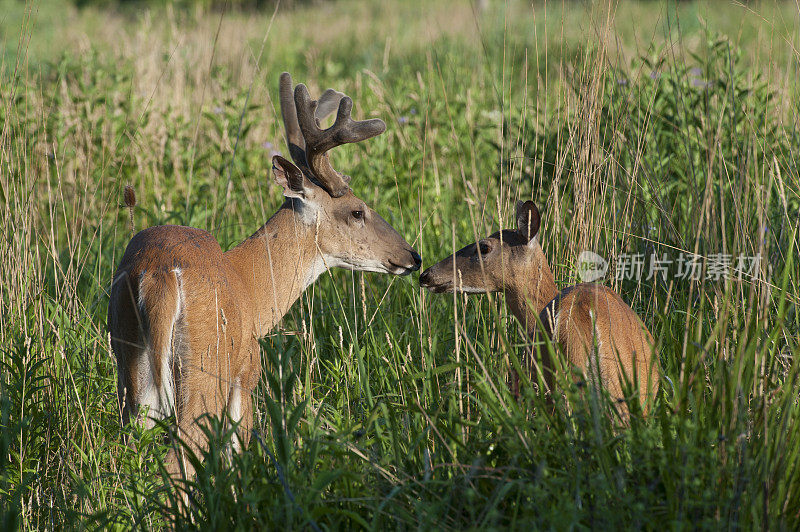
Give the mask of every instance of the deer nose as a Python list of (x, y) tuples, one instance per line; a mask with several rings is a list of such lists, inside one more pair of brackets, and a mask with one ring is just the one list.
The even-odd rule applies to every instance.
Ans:
[(425, 270), (419, 277), (419, 284), (424, 287), (428, 285), (430, 280), (430, 277), (429, 270)]
[(418, 269), (421, 265), (421, 257), (418, 252), (412, 249), (411, 251), (411, 255), (414, 263), (414, 269)]

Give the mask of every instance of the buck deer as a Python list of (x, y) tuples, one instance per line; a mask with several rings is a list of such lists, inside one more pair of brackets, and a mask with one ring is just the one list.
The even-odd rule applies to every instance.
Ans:
[[(595, 385), (602, 384), (614, 398), (623, 399), (623, 375), (631, 382), (638, 378), (638, 395), (644, 409), (648, 408), (657, 391), (659, 370), (658, 356), (653, 353), (653, 338), (639, 317), (613, 290), (598, 284), (578, 284), (558, 292), (553, 275), (537, 238), (540, 225), (540, 213), (532, 201), (517, 204), (517, 229), (500, 231), (478, 242), (467, 246), (427, 269), (420, 276), (420, 284), (435, 293), (451, 292), (474, 293), (504, 292), (507, 306), (532, 337), (538, 329), (537, 319), (569, 363), (583, 371)], [(554, 388), (554, 365), (543, 349), (542, 363), (545, 382), (552, 392)], [(622, 403), (619, 409), (624, 419), (627, 415), (626, 406)]]
[[(108, 315), (111, 342), (118, 364), (118, 394), (123, 422), (142, 417), (146, 426), (174, 414), (181, 437), (196, 450), (205, 443), (196, 419), (205, 414), (228, 417), (239, 425), (233, 448), (247, 444), (252, 423), (252, 391), (260, 378), (261, 362), (258, 339), (270, 331), (309, 285), (331, 267), (404, 275), (419, 269), (421, 257), (388, 223), (349, 190), (349, 177), (333, 169), (326, 152), (337, 146), (366, 140), (385, 131), (385, 123), (379, 119), (359, 121), (351, 120), (352, 99), (331, 89), (314, 102), (303, 84), (296, 85), (293, 94), (290, 74), (282, 73), (280, 80), (280, 103), (288, 146), (294, 164), (278, 155), (272, 158), (274, 177), (286, 198), (277, 212), (249, 238), (225, 253), (210, 232), (190, 227), (167, 225), (144, 229), (130, 240), (112, 284)], [(319, 121), (338, 108), (334, 125), (322, 130)], [(181, 472), (173, 451), (166, 461), (173, 474)]]

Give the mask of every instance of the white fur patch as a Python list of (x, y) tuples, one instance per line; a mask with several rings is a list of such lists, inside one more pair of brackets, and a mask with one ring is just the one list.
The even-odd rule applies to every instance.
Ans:
[(137, 301), (140, 314), (140, 319), (144, 318), (146, 311), (144, 304), (145, 298), (145, 286), (142, 281), (146, 272), (142, 272), (139, 276), (139, 280), (138, 284), (139, 290), (138, 297), (138, 301)]
[(326, 267), (321, 273), (331, 268), (338, 267), (353, 271), (369, 272), (395, 274), (405, 273), (406, 269), (401, 267), (391, 268), (387, 267), (384, 263), (376, 259), (371, 259), (355, 258), (351, 260), (330, 255), (323, 257), (323, 262)]
[(302, 223), (309, 226), (314, 225), (317, 223), (319, 212), (319, 206), (315, 203), (309, 201), (305, 198), (295, 197), (291, 197), (292, 205), (292, 210), (295, 212)]
[(399, 267), (390, 269), (382, 262), (376, 259), (361, 259), (348, 261), (341, 259), (336, 259), (336, 266), (351, 270), (366, 272), (384, 273), (395, 274), (403, 272), (405, 268)]
[[(152, 428), (154, 424), (153, 420), (161, 417), (159, 410), (158, 392), (155, 385), (153, 371), (149, 364), (151, 359), (149, 344), (146, 344), (141, 354), (142, 360), (148, 362), (138, 365), (138, 373), (135, 377), (138, 387), (139, 394), (135, 399), (144, 423), (145, 428)], [(139, 320), (147, 319), (147, 315), (145, 303), (146, 295), (146, 285), (142, 283), (146, 272), (142, 272), (139, 277), (139, 291), (138, 296)]]
[(303, 282), (303, 291), (317, 280), (321, 274), (325, 272), (330, 267), (332, 267), (339, 264), (332, 264), (328, 261), (324, 259), (321, 255), (317, 254), (308, 268), (305, 274)]
[(242, 414), (241, 407), (241, 390), (240, 379), (237, 377), (234, 381), (231, 390), (231, 400), (228, 408), (231, 419), (235, 422), (241, 421)]
[(598, 354), (602, 347), (602, 341), (601, 337), (600, 330), (597, 325), (597, 320), (594, 312), (590, 309), (590, 317), (592, 321), (594, 340), (595, 338)]
[[(139, 386), (139, 395), (136, 399), (144, 424), (145, 428), (153, 428), (155, 419), (161, 418), (158, 406), (158, 395), (153, 378), (153, 373), (148, 364), (141, 364), (137, 378)], [(149, 346), (143, 350), (141, 355), (145, 360), (149, 360)]]
[[(557, 340), (559, 337), (559, 325), (561, 317), (562, 310), (558, 304), (558, 310), (552, 318), (552, 322), (551, 335), (554, 340)], [(550, 308), (549, 313), (553, 310)]]
[(171, 415), (175, 407), (175, 380), (172, 373), (173, 359), (175, 355), (176, 327), (184, 307), (184, 300), (182, 282), (182, 271), (179, 267), (172, 270), (176, 278), (177, 290), (177, 298), (172, 321), (170, 328), (170, 342), (169, 351), (163, 355), (161, 359), (162, 363), (161, 373), (162, 379), (162, 388), (160, 395), (162, 412), (167, 415)]
[(456, 287), (458, 292), (465, 293), (470, 293), (475, 294), (486, 293), (486, 290), (474, 287), (464, 285), (461, 271), (460, 268), (457, 272), (458, 280)]
[[(230, 398), (228, 406), (228, 413), (233, 423), (239, 423), (242, 418), (242, 393), (240, 379), (237, 377), (233, 382), (230, 393)], [(239, 452), (241, 449), (241, 442), (237, 432), (233, 435), (232, 442), (233, 451)]]
[(486, 293), (486, 289), (477, 288), (466, 286), (460, 285), (458, 288), (459, 292), (466, 293), (479, 294)]
[[(155, 384), (155, 369), (148, 364), (141, 364), (138, 377), (140, 395), (137, 399), (139, 407), (147, 410), (147, 416), (144, 421), (145, 427), (150, 428), (154, 425), (154, 420), (166, 418), (173, 413), (175, 405), (175, 396), (174, 379), (172, 373), (172, 363), (174, 354), (175, 328), (183, 309), (182, 272), (178, 267), (172, 270), (176, 277), (178, 292), (175, 308), (169, 327), (169, 334), (170, 342), (166, 353), (161, 353), (159, 357), (161, 365), (161, 385), (160, 390)], [(138, 301), (141, 316), (146, 316), (145, 302), (146, 294), (140, 281), (139, 301)], [(148, 362), (152, 361), (149, 344), (140, 355)]]

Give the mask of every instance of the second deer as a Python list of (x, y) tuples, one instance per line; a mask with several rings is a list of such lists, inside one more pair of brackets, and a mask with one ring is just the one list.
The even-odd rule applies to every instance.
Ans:
[[(596, 385), (602, 385), (620, 404), (619, 411), (623, 418), (627, 418), (627, 409), (623, 401), (625, 380), (634, 383), (634, 375), (638, 381), (638, 399), (645, 412), (649, 408), (657, 392), (659, 371), (658, 356), (654, 352), (653, 338), (639, 317), (613, 290), (601, 285), (588, 283), (573, 285), (558, 292), (553, 275), (537, 238), (540, 225), (540, 213), (532, 201), (517, 205), (517, 230), (502, 230), (464, 248), (424, 271), (420, 277), (420, 284), (435, 293), (451, 292), (474, 293), (504, 292), (508, 307), (530, 335), (535, 336), (540, 323), (569, 364), (579, 369)], [(545, 382), (554, 393), (554, 363), (545, 354), (542, 359)]]

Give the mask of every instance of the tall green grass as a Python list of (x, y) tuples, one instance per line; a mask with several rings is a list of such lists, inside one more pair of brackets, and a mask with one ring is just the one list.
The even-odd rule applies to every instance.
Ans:
[[(7, 18), (23, 38), (5, 43), (0, 72), (0, 287), (0, 525), (30, 528), (94, 527), (493, 528), (797, 528), (800, 517), (800, 456), (798, 338), (798, 165), (797, 6), (761, 5), (753, 18), (741, 6), (629, 4), (598, 7), (490, 4), (484, 12), (465, 2), (371, 5), (357, 17), (353, 3), (341, 2), (262, 14), (149, 12), (139, 15), (65, 8), (63, 23), (51, 16), (58, 4), (15, 5)], [(544, 214), (541, 241), (561, 287), (577, 281), (577, 253), (588, 248), (618, 263), (623, 254), (697, 254), (762, 255), (762, 270), (738, 280), (679, 279), (674, 264), (666, 278), (617, 281), (613, 267), (605, 278), (640, 314), (656, 339), (664, 376), (656, 406), (649, 417), (633, 416), (629, 430), (615, 428), (607, 399), (591, 397), (566, 375), (552, 407), (532, 377), (516, 401), (505, 384), (527, 341), (498, 296), (433, 296), (419, 289), (415, 279), (332, 271), (315, 283), (262, 345), (265, 376), (256, 392), (254, 433), (248, 450), (225, 460), (227, 435), (219, 423), (192, 482), (175, 485), (163, 475), (161, 429), (120, 428), (116, 399), (116, 369), (105, 326), (109, 282), (130, 235), (120, 193), (127, 182), (137, 189), (136, 227), (175, 222), (209, 229), (227, 249), (258, 228), (282, 201), (270, 175), (270, 154), (285, 149), (276, 107), (277, 75), (287, 69), (317, 92), (330, 85), (353, 96), (357, 115), (383, 117), (389, 129), (375, 140), (335, 150), (335, 164), (353, 176), (353, 188), (420, 250), (426, 265), (511, 221), (515, 200), (534, 198)], [(63, 50), (46, 43), (54, 31), (66, 36)], [(181, 513), (174, 502), (184, 493), (192, 503)]]

